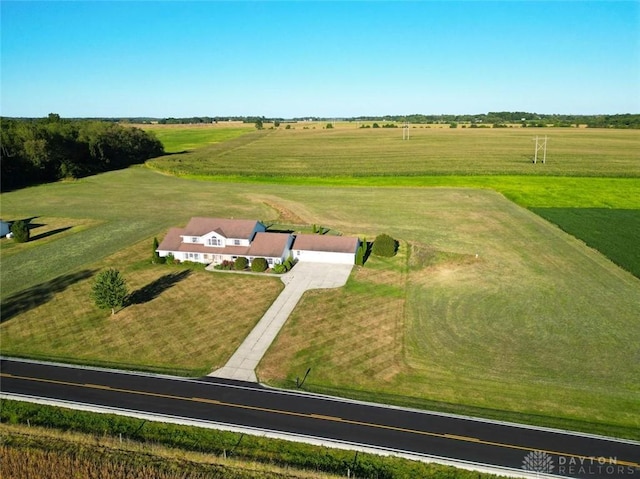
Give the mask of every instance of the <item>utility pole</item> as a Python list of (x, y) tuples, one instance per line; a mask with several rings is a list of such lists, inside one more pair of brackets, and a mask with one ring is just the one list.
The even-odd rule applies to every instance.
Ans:
[(547, 143), (548, 137), (545, 135), (544, 139), (537, 136), (536, 135), (535, 142), (536, 142), (533, 163), (536, 164), (538, 159), (538, 151), (542, 150), (543, 152), (542, 163), (546, 163), (546, 159)]
[(403, 140), (409, 140), (410, 135), (409, 124), (408, 122), (405, 122), (403, 126)]

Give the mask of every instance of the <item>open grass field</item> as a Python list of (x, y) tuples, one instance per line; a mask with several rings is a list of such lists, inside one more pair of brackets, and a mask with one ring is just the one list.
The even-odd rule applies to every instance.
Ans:
[[(640, 281), (568, 234), (490, 190), (462, 188), (326, 187), (321, 186), (192, 181), (159, 174), (140, 166), (74, 181), (40, 186), (2, 194), (3, 217), (9, 219), (37, 217), (34, 221), (69, 229), (39, 239), (23, 248), (0, 245), (3, 321), (0, 327), (2, 353), (44, 356), (115, 365), (163, 368), (163, 363), (197, 376), (229, 354), (218, 342), (232, 343), (256, 321), (280, 287), (278, 280), (194, 272), (185, 277), (170, 276), (179, 270), (147, 264), (152, 238), (199, 215), (255, 218), (270, 221), (315, 223), (370, 239), (384, 231), (402, 240), (401, 255), (386, 264), (374, 260), (355, 272), (344, 290), (308, 293), (259, 370), (261, 378), (277, 384), (288, 384), (310, 366), (309, 387), (346, 394), (366, 392), (369, 399), (385, 399), (387, 394), (405, 402), (455, 410), (524, 413), (536, 423), (559, 424), (551, 418), (559, 418), (571, 427), (634, 437), (640, 429), (640, 416), (635, 407), (640, 399), (638, 348), (640, 337), (637, 308), (640, 303)], [(113, 316), (94, 310), (88, 295), (92, 275), (106, 265), (122, 269), (132, 289), (159, 293)], [(250, 307), (235, 333), (219, 334), (218, 311), (230, 302), (229, 315)], [(616, 181), (637, 186), (632, 179), (591, 179), (615, 200)]]
[[(382, 223), (394, 236), (405, 239), (398, 257), (388, 262), (374, 258), (363, 268), (357, 269), (344, 290), (309, 292), (294, 313), (258, 369), (260, 379), (292, 387), (296, 377), (313, 368), (305, 386), (324, 393), (336, 391), (371, 400), (370, 390), (385, 393), (384, 399), (402, 403), (402, 398), (414, 398), (416, 405), (425, 405), (420, 399), (492, 410), (518, 411), (540, 420), (545, 416), (585, 421), (581, 428), (594, 431), (604, 424), (640, 427), (637, 406), (640, 397), (639, 368), (628, 359), (638, 356), (640, 281), (537, 216), (490, 192), (427, 189), (377, 192), (374, 196), (355, 192), (331, 218), (324, 221), (341, 228), (350, 224), (365, 232)], [(355, 196), (368, 205), (365, 214)]]
[[(149, 161), (154, 168), (180, 175), (211, 176), (221, 175), (267, 177), (347, 177), (461, 175), (503, 175), (640, 177), (640, 133), (636, 130), (611, 130), (564, 128), (531, 128), (469, 129), (411, 128), (411, 140), (402, 141), (402, 129), (357, 129), (355, 125), (331, 129), (302, 129), (299, 125), (294, 129), (265, 130), (241, 137), (235, 142), (203, 148), (185, 154), (168, 156)], [(546, 164), (533, 164), (535, 136), (549, 136)]]
[[(640, 277), (640, 241), (633, 241), (640, 227), (640, 134), (634, 130), (617, 130), (562, 128), (451, 129), (436, 125), (413, 125), (409, 142), (402, 140), (401, 129), (358, 129), (354, 123), (337, 123), (336, 129), (324, 129), (321, 123), (298, 123), (288, 130), (282, 128), (250, 133), (234, 140), (185, 154), (157, 159), (148, 163), (152, 168), (189, 178), (236, 182), (322, 185), (327, 186), (453, 186), (488, 188), (498, 191), (521, 206), (531, 208), (600, 251), (620, 266)], [(549, 136), (549, 154), (547, 164), (532, 164), (534, 136)], [(594, 208), (621, 210), (607, 215), (605, 210), (598, 216), (599, 232), (597, 241), (591, 235)], [(544, 214), (537, 208), (561, 208), (572, 210), (566, 214)]]
[(203, 125), (199, 126), (189, 125), (143, 125), (142, 127), (147, 131), (153, 132), (158, 139), (162, 142), (167, 153), (175, 153), (189, 151), (219, 143), (235, 138), (253, 130), (253, 126), (237, 122), (233, 123), (220, 125)]

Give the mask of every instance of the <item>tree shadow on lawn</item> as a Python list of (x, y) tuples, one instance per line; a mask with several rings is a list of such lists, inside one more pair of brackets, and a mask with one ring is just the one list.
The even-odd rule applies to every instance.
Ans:
[(95, 270), (83, 270), (79, 272), (60, 276), (50, 281), (39, 284), (17, 293), (9, 297), (0, 304), (0, 323), (3, 323), (17, 315), (44, 304), (52, 299), (55, 294), (63, 291), (72, 285), (78, 282), (89, 278), (94, 274)]
[(66, 226), (68, 227), (63, 227), (48, 231), (31, 237), (29, 241), (31, 242), (34, 241), (46, 238), (66, 231), (71, 229), (72, 227), (70, 226)]
[(166, 290), (185, 279), (191, 274), (191, 270), (185, 270), (180, 272), (167, 274), (163, 276), (143, 287), (135, 291), (129, 295), (126, 301), (126, 306), (137, 304), (142, 304), (150, 301), (157, 297)]

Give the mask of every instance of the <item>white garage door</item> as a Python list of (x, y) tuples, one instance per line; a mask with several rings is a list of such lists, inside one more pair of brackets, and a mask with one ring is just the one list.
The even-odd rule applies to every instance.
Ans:
[(348, 253), (322, 252), (315, 251), (295, 250), (294, 257), (300, 261), (309, 262), (329, 263), (340, 264), (354, 264), (355, 260), (355, 255)]

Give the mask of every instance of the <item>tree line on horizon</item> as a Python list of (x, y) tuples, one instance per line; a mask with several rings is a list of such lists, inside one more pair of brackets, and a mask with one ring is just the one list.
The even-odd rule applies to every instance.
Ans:
[[(251, 124), (256, 124), (259, 120), (263, 123), (289, 123), (305, 121), (347, 121), (358, 122), (365, 121), (392, 122), (418, 124), (441, 124), (460, 123), (483, 124), (520, 124), (524, 126), (539, 127), (549, 126), (564, 127), (583, 125), (594, 128), (640, 129), (640, 114), (609, 114), (587, 115), (559, 114), (541, 114), (529, 112), (517, 111), (513, 112), (492, 112), (477, 114), (447, 114), (433, 115), (421, 114), (399, 115), (360, 116), (352, 117), (329, 117), (311, 116), (287, 118), (281, 117), (251, 116), (202, 116), (157, 118), (159, 117), (125, 117), (81, 118), (69, 119), (73, 121), (96, 121), (113, 123), (154, 124), (208, 124), (233, 121)], [(17, 120), (38, 121), (41, 119), (23, 118), (13, 118)]]
[(58, 114), (50, 114), (47, 118), (33, 119), (20, 119), (0, 118), (0, 128), (1, 138), (0, 149), (2, 160), (0, 164), (0, 187), (5, 191), (40, 183), (51, 182), (66, 178), (77, 178), (141, 163), (150, 158), (164, 154), (164, 146), (153, 134), (134, 127), (124, 126), (115, 122), (92, 120), (76, 120), (62, 119)]
[(176, 124), (200, 124), (236, 121), (253, 124), (259, 121), (263, 123), (270, 123), (277, 122), (281, 123), (305, 121), (318, 121), (322, 122), (335, 120), (348, 121), (386, 121), (415, 124), (441, 124), (460, 123), (483, 124), (520, 124), (524, 126), (539, 127), (549, 126), (564, 127), (583, 125), (594, 128), (640, 129), (640, 114), (582, 115), (560, 114), (542, 114), (527, 112), (518, 111), (514, 112), (493, 112), (478, 114), (456, 114), (428, 115), (422, 114), (400, 115), (365, 116), (337, 118), (319, 117), (315, 116), (290, 118), (257, 116), (213, 116), (174, 118), (140, 118), (127, 120), (143, 123)]

